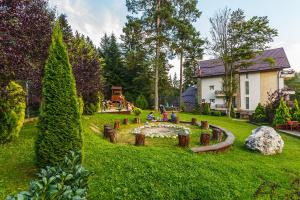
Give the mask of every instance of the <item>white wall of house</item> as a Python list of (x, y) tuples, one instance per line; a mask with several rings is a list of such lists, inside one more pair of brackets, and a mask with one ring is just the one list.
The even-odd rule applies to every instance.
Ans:
[[(218, 104), (224, 104), (224, 102), (223, 98), (216, 97), (215, 95), (215, 91), (221, 91), (222, 89), (222, 77), (220, 76), (221, 77), (216, 77), (202, 78), (201, 81), (202, 99), (205, 100), (206, 103), (211, 103), (211, 109), (215, 109), (215, 105)], [(210, 99), (214, 99), (214, 103), (210, 101), (212, 100)], [(213, 90), (210, 86), (213, 86), (214, 88)]]
[(284, 78), (280, 77), (279, 80), (279, 90), (283, 89), (284, 87)]
[[(240, 86), (241, 104), (241, 109), (243, 110), (247, 110), (254, 111), (257, 106), (259, 102), (260, 104), (260, 73), (249, 73), (248, 76), (248, 78), (246, 74), (241, 74), (240, 77)], [(249, 81), (249, 94), (246, 94), (246, 81)], [(246, 97), (249, 97), (249, 109), (246, 108)]]

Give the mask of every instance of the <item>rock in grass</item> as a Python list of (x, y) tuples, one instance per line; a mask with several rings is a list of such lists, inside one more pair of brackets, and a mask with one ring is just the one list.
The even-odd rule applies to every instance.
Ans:
[(284, 146), (284, 142), (279, 134), (271, 127), (266, 126), (262, 126), (252, 130), (252, 134), (246, 139), (245, 143), (247, 148), (253, 150), (258, 151), (261, 153), (265, 155), (271, 155), (281, 153)]

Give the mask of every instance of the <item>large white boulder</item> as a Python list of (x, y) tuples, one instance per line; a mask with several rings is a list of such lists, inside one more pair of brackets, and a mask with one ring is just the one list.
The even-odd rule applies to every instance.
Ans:
[(252, 130), (252, 134), (246, 139), (245, 143), (248, 149), (258, 151), (265, 155), (271, 155), (279, 153), (281, 153), (284, 145), (284, 142), (279, 134), (271, 127), (266, 126), (262, 126)]

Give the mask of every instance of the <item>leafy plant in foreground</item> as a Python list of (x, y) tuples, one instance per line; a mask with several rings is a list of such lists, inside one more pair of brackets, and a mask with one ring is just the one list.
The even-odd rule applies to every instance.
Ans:
[(5, 200), (83, 200), (87, 199), (88, 183), (89, 178), (92, 173), (84, 169), (80, 164), (81, 156), (80, 152), (75, 153), (71, 151), (70, 156), (65, 156), (64, 160), (60, 166), (56, 166), (52, 167), (48, 166), (40, 171), (37, 175), (38, 179), (31, 182), (28, 191), (24, 191), (12, 196), (8, 196)]

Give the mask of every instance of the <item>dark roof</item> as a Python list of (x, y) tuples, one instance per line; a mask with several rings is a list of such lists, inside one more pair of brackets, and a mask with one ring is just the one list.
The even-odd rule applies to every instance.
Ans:
[(182, 93), (182, 99), (184, 103), (192, 104), (196, 104), (196, 100), (197, 90), (196, 86), (192, 86), (188, 88)]
[[(267, 50), (260, 54), (255, 58), (251, 60), (250, 61), (254, 63), (253, 65), (249, 66), (246, 68), (240, 69), (240, 73), (251, 72), (263, 71), (274, 70), (282, 69), (286, 68), (290, 68), (290, 65), (284, 50), (283, 48), (276, 48), (278, 49), (273, 49)], [(224, 73), (224, 67), (223, 62), (219, 59), (212, 59), (210, 60), (200, 61), (199, 65), (199, 69), (197, 73), (197, 77), (205, 77), (223, 75)], [(276, 64), (272, 65), (268, 62), (264, 60), (271, 57), (275, 60), (275, 63)]]

